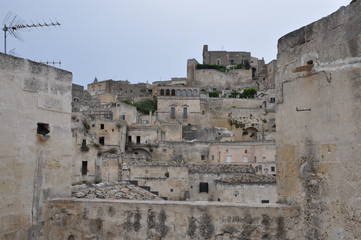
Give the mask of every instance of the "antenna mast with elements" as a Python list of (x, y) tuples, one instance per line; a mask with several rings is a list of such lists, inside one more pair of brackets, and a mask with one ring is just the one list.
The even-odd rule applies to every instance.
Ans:
[(9, 12), (5, 18), (3, 22), (4, 26), (2, 30), (4, 31), (4, 53), (6, 54), (6, 47), (7, 32), (18, 40), (23, 41), (22, 37), (21, 36), (16, 30), (28, 28), (49, 27), (54, 26), (58, 26), (62, 25), (58, 22), (43, 23), (31, 24), (25, 24), (24, 20), (23, 20), (15, 14), (11, 12)]

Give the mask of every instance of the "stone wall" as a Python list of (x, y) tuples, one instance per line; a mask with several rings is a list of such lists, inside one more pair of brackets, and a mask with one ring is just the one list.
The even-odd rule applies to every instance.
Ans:
[(361, 150), (361, 129), (360, 125), (361, 113), (360, 95), (361, 89), (361, 1), (357, 1), (347, 7), (343, 7), (333, 14), (307, 26), (301, 28), (282, 37), (278, 43), (278, 84), (277, 141), (277, 163), (278, 191), (281, 201), (296, 205), (301, 209), (300, 224), (295, 225), (295, 231), (300, 239), (361, 239), (361, 206), (360, 202), (361, 188), (361, 166), (360, 162)]
[(141, 240), (147, 239), (151, 240), (162, 239), (176, 240), (193, 239), (209, 240), (236, 239), (273, 239), (277, 240), (288, 239), (300, 239), (289, 231), (294, 225), (297, 212), (293, 207), (282, 205), (247, 205), (223, 203), (154, 201), (96, 200), (84, 200), (65, 199), (61, 200), (53, 200), (47, 205), (46, 214), (45, 234), (47, 239), (92, 239), (96, 238), (106, 240), (110, 239)]
[(72, 73), (42, 64), (0, 53), (0, 77), (2, 84), (0, 91), (0, 116), (1, 120), (0, 131), (0, 239), (44, 239), (42, 235), (44, 219), (43, 203), (55, 197), (70, 197), (72, 143), (71, 138), (71, 88)]

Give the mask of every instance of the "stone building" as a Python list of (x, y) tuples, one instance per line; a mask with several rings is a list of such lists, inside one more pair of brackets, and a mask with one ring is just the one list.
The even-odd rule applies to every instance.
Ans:
[(203, 59), (203, 64), (207, 64), (222, 65), (226, 66), (233, 65), (249, 63), (251, 62), (251, 53), (249, 52), (241, 52), (229, 51), (231, 52), (225, 51), (209, 51), (208, 49), (208, 45), (204, 45), (203, 48), (203, 55), (202, 53)]
[[(93, 96), (99, 95), (103, 97), (103, 101), (108, 100), (114, 98), (120, 101), (128, 100), (132, 100), (137, 98), (150, 97), (151, 95), (151, 85), (146, 83), (131, 84), (129, 81), (125, 80), (125, 81), (120, 80), (118, 81), (109, 79), (111, 80), (98, 81), (96, 78), (93, 83), (88, 84), (87, 91)], [(102, 95), (107, 93), (107, 95)]]
[(0, 227), (0, 239), (49, 239), (44, 236), (44, 206), (50, 199), (62, 197), (70, 197), (72, 145), (71, 136), (71, 89), (72, 73), (42, 64), (0, 53), (0, 78), (3, 85), (0, 89), (0, 114), (1, 118), (0, 131)]
[(276, 117), (277, 127), (277, 163), (278, 193), (281, 202), (297, 206), (300, 210), (299, 223), (292, 229), (299, 239), (361, 239), (361, 214), (360, 195), (361, 173), (360, 169), (361, 143), (360, 136), (361, 132), (360, 121), (361, 116), (360, 99), (361, 73), (361, 1), (357, 1), (346, 7), (342, 7), (336, 12), (318, 21), (290, 33), (279, 39), (278, 44), (278, 78), (277, 82), (278, 104), (278, 109)]

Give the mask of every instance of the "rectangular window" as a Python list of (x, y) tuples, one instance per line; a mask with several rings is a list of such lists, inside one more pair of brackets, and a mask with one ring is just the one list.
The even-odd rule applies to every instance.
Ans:
[(175, 118), (175, 107), (171, 107), (171, 111), (170, 116), (171, 118)]
[(213, 154), (212, 156), (212, 160), (213, 162), (215, 158)]
[(232, 163), (232, 155), (231, 157), (230, 155), (226, 157), (226, 162), (228, 163)]
[(187, 118), (188, 117), (187, 112), (187, 107), (183, 107), (183, 118)]
[(205, 155), (201, 155), (201, 160), (205, 160)]
[(230, 59), (230, 65), (234, 65), (235, 64), (234, 59)]
[(261, 200), (261, 203), (264, 204), (270, 203), (269, 202), (269, 200)]
[(199, 193), (208, 193), (208, 183), (206, 182), (200, 182), (199, 187)]
[(99, 137), (99, 144), (104, 145), (105, 143), (105, 138), (103, 137)]
[(104, 129), (104, 124), (100, 124), (100, 129)]
[(87, 161), (82, 161), (82, 171), (81, 169), (82, 175), (87, 175), (88, 170), (87, 166), (87, 164), (88, 166)]
[(249, 161), (247, 156), (244, 156), (243, 158), (243, 162), (249, 162)]
[(270, 99), (270, 103), (275, 103), (275, 98), (271, 97)]
[(137, 136), (136, 141), (137, 144), (140, 144), (141, 142), (141, 137), (139, 136)]
[(132, 141), (132, 136), (128, 136), (128, 143), (131, 143)]
[(275, 172), (275, 167), (272, 166), (271, 168), (271, 172)]

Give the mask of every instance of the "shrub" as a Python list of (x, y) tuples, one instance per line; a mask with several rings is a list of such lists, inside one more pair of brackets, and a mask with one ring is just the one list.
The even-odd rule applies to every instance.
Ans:
[(108, 151), (108, 153), (112, 154), (116, 154), (117, 153), (117, 149), (115, 148), (110, 148)]
[(257, 90), (253, 88), (245, 88), (240, 96), (240, 98), (255, 98), (253, 97), (257, 94)]
[(233, 91), (227, 96), (230, 98), (237, 98), (238, 95), (242, 95), (237, 91)]
[(89, 147), (86, 145), (82, 145), (81, 148), (80, 148), (82, 152), (88, 152), (89, 151)]
[(120, 123), (116, 123), (116, 126), (119, 130), (121, 128), (121, 124)]
[(87, 120), (85, 118), (82, 122), (85, 129), (88, 130), (90, 129), (90, 126)]
[(138, 111), (144, 114), (148, 114), (151, 112), (155, 112), (157, 109), (157, 100), (158, 99), (155, 98), (151, 99), (143, 100), (139, 102), (123, 101), (123, 103), (136, 107)]
[(218, 95), (222, 93), (222, 91), (216, 90), (215, 90), (213, 91), (208, 91), (209, 97), (215, 98), (220, 96)]
[(196, 68), (197, 69), (212, 69), (217, 70), (222, 72), (226, 72), (227, 68), (225, 66), (212, 64), (198, 64)]

